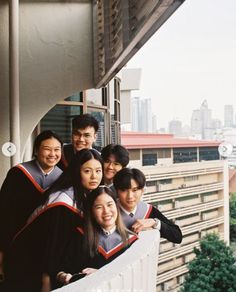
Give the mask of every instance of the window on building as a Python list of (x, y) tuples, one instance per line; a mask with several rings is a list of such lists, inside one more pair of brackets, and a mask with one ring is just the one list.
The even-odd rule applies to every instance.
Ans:
[(172, 183), (172, 179), (161, 179), (163, 180), (159, 180), (159, 184), (171, 184)]
[(78, 105), (69, 105), (71, 106), (58, 104), (54, 107), (43, 117), (41, 121), (40, 126), (41, 131), (46, 130), (51, 130), (58, 134), (61, 138), (64, 143), (70, 143), (71, 141), (71, 131), (72, 133), (71, 125), (71, 121), (76, 115), (80, 115), (82, 112), (82, 106)]
[(167, 149), (157, 149), (157, 152), (158, 158), (171, 158), (171, 149), (165, 148)]
[(174, 163), (192, 162), (196, 162), (197, 160), (197, 148), (174, 148), (173, 151), (173, 157)]
[(143, 166), (152, 165), (156, 165), (157, 163), (157, 153), (143, 153), (142, 158), (142, 164)]
[(147, 187), (150, 186), (156, 186), (156, 181), (146, 181), (146, 185)]
[(130, 160), (140, 160), (140, 150), (132, 149), (127, 151), (129, 151), (129, 156)]
[(110, 115), (110, 99), (108, 86), (96, 90), (94, 89), (76, 93), (73, 95), (60, 102), (49, 111), (42, 119), (40, 123), (40, 131), (49, 129), (57, 133), (62, 139), (64, 143), (71, 143), (71, 121), (74, 117), (83, 113), (89, 113), (95, 116), (100, 121), (100, 128), (98, 132), (96, 144), (94, 146), (100, 150), (101, 148), (110, 143), (120, 143), (120, 88), (119, 86), (120, 78), (114, 78), (115, 82), (113, 84), (115, 97), (112, 99), (114, 108), (114, 115)]
[(184, 177), (184, 181), (186, 182), (189, 181), (195, 181), (199, 179), (199, 176), (197, 175), (191, 175), (193, 176), (188, 176)]
[(202, 147), (200, 148), (199, 149), (199, 161), (206, 160), (219, 160), (219, 156), (218, 147)]

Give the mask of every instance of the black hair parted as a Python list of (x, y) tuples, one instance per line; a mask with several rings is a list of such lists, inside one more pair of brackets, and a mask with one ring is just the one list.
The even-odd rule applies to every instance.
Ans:
[(72, 119), (72, 128), (73, 130), (80, 129), (84, 129), (88, 127), (93, 127), (95, 131), (95, 134), (98, 131), (99, 127), (99, 122), (93, 115), (89, 114), (82, 114), (77, 116)]
[(91, 212), (92, 207), (97, 197), (104, 193), (108, 194), (116, 203), (117, 198), (115, 193), (108, 187), (104, 185), (100, 185), (99, 187), (91, 191), (87, 197), (85, 204), (84, 203), (85, 213), (87, 212)]
[(134, 179), (138, 186), (138, 189), (143, 189), (145, 186), (146, 180), (145, 176), (141, 170), (134, 168), (123, 168), (114, 176), (113, 180), (113, 184), (116, 190), (126, 190), (131, 188), (131, 180)]
[(93, 149), (82, 149), (76, 153), (72, 161), (68, 166), (64, 172), (62, 174), (44, 194), (45, 199), (45, 203), (51, 193), (71, 187), (73, 187), (74, 190), (75, 200), (77, 204), (83, 204), (84, 199), (84, 195), (86, 191), (83, 186), (81, 180), (81, 168), (83, 164), (92, 159), (98, 160), (100, 162), (102, 170), (103, 170), (103, 162), (100, 154), (97, 150)]
[(114, 155), (116, 162), (120, 163), (123, 166), (121, 167), (125, 167), (128, 165), (129, 161), (129, 153), (127, 149), (123, 146), (119, 144), (110, 144), (108, 145), (102, 149), (101, 154), (102, 158), (104, 162), (109, 159), (110, 155)]

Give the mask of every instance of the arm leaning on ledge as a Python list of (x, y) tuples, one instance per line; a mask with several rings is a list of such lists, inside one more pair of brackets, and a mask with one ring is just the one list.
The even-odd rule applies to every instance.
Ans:
[[(93, 273), (76, 282), (70, 284), (58, 289), (53, 290), (59, 292), (82, 292), (101, 291), (109, 291), (109, 287), (115, 290), (120, 288), (120, 291), (128, 291), (137, 290), (153, 292), (156, 291), (156, 281), (158, 257), (159, 252), (160, 232), (156, 229), (152, 229), (144, 232), (140, 232), (138, 240), (133, 243), (133, 245), (122, 254), (111, 262)], [(141, 272), (145, 269), (147, 269), (147, 273)], [(135, 287), (131, 286), (135, 284)]]

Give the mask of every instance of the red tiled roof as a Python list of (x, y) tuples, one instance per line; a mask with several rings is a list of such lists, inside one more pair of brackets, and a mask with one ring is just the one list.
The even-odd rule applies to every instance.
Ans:
[(128, 149), (152, 148), (169, 148), (192, 147), (217, 147), (219, 146), (221, 142), (217, 141), (212, 141), (198, 140), (183, 138), (176, 138), (171, 134), (156, 134), (150, 133), (128, 132), (122, 132), (121, 135), (121, 144), (123, 145)]

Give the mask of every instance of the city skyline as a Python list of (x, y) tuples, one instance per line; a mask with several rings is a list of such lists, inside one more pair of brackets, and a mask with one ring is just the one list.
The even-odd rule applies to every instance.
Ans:
[[(213, 110), (209, 107), (207, 99), (200, 104), (199, 104), (198, 108), (192, 110), (190, 114), (190, 119), (189, 123), (184, 124), (182, 120), (179, 118), (174, 118), (167, 121), (167, 126), (166, 128), (162, 127), (157, 128), (157, 133), (158, 132), (165, 130), (166, 133), (170, 132), (170, 124), (175, 121), (181, 122), (179, 123), (182, 125), (178, 125), (182, 127), (187, 126), (188, 126), (191, 131), (192, 118), (194, 117), (194, 112), (199, 111), (203, 106), (206, 107), (207, 111), (209, 111), (209, 121), (213, 122), (214, 120), (214, 124), (209, 127), (214, 127), (212, 128), (218, 129), (230, 127), (235, 127), (236, 123), (236, 107), (235, 109), (233, 105), (223, 105), (223, 109), (224, 113), (222, 119), (215, 119), (214, 116), (214, 110)], [(140, 115), (142, 116), (141, 112), (137, 110), (137, 102), (141, 104), (142, 102), (143, 104), (142, 110), (146, 110), (146, 108), (144, 102), (149, 100), (150, 103), (151, 99), (149, 98), (141, 98), (136, 96), (132, 98), (132, 112), (135, 113), (131, 128), (135, 131), (139, 131), (143, 132), (140, 127), (136, 126), (138, 125), (136, 124), (140, 122)], [(225, 107), (230, 108), (231, 113), (225, 120), (225, 114), (228, 114), (228, 112), (225, 108)], [(150, 128), (146, 131), (149, 132), (156, 132), (152, 129)], [(147, 127), (145, 118), (143, 121), (144, 125), (144, 127)], [(152, 108), (152, 104), (150, 104), (148, 109)], [(141, 122), (140, 125), (142, 124)]]
[(227, 0), (223, 2), (219, 0), (198, 0), (200, 1), (187, 0), (183, 4), (176, 12), (136, 55), (127, 64), (128, 68), (142, 68), (141, 86), (140, 90), (132, 93), (133, 96), (139, 96), (143, 98), (151, 98), (153, 112), (157, 117), (157, 128), (167, 127), (170, 120), (177, 119), (182, 120), (183, 126), (186, 124), (190, 125), (192, 111), (199, 108), (202, 102), (206, 99), (213, 113), (212, 118), (219, 119), (224, 123), (224, 105), (230, 104), (236, 107), (236, 58), (235, 54), (236, 46), (236, 2), (233, 0)]

